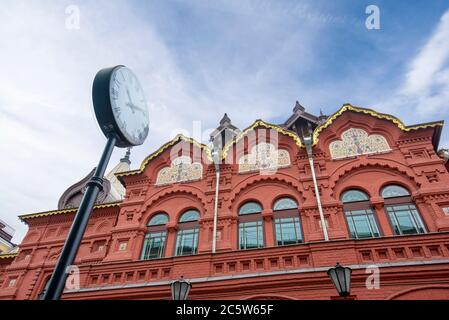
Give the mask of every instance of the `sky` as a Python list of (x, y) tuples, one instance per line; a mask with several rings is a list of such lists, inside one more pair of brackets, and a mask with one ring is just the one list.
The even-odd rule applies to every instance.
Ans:
[[(1, 154), (0, 173), (3, 182), (0, 186), (0, 218), (17, 230), (12, 241), (19, 243), (27, 231), (26, 225), (18, 219), (18, 215), (56, 209), (58, 200), (67, 187), (83, 178), (98, 162), (105, 140), (96, 122), (92, 108), (91, 89), (94, 76), (102, 68), (122, 64), (132, 69), (142, 83), (150, 109), (150, 132), (146, 142), (131, 152), (132, 168), (138, 168), (144, 157), (180, 132), (207, 143), (208, 134), (226, 112), (237, 127), (245, 128), (258, 119), (280, 124), (289, 117), (297, 99), (309, 112), (331, 114), (345, 103), (371, 108), (397, 116), (407, 124), (449, 119), (449, 4), (448, 0), (407, 1), (341, 0), (337, 1), (211, 0), (153, 0), (149, 1), (99, 0), (2, 0), (0, 11), (0, 141)], [(376, 5), (379, 10), (380, 29), (368, 29), (365, 22), (373, 11), (365, 12), (368, 5)], [(109, 169), (124, 155), (125, 150), (115, 148)], [(449, 148), (449, 130), (444, 128), (440, 146)]]

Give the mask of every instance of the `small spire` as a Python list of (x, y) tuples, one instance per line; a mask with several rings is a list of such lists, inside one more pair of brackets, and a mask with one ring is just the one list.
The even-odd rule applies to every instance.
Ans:
[(293, 110), (294, 114), (295, 113), (299, 111), (303, 112), (306, 109), (297, 101), (296, 100), (295, 106)]
[(226, 112), (223, 117), (220, 121), (220, 125), (224, 125), (226, 123), (231, 123), (231, 119), (228, 116)]
[(126, 153), (124, 157), (120, 159), (120, 162), (124, 162), (129, 164), (130, 166), (131, 162), (130, 159), (130, 155), (132, 147), (128, 147)]

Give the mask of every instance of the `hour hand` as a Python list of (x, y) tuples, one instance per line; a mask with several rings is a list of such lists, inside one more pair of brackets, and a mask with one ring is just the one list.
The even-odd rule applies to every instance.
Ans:
[(142, 108), (135, 105), (131, 103), (126, 104), (131, 107), (133, 109), (138, 110), (142, 112), (144, 112), (144, 110)]
[(132, 103), (126, 103), (127, 106), (131, 108), (132, 112), (135, 113), (135, 111), (133, 111), (139, 108), (135, 107)]

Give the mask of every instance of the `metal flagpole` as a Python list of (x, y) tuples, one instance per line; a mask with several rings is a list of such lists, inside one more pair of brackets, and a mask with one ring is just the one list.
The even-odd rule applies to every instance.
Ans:
[(59, 300), (64, 290), (66, 281), (68, 274), (68, 268), (72, 265), (78, 250), (90, 216), (99, 192), (102, 190), (103, 177), (109, 161), (117, 139), (114, 135), (109, 135), (106, 145), (97, 167), (93, 176), (87, 184), (87, 188), (79, 207), (59, 258), (49, 282), (48, 287), (42, 300)]

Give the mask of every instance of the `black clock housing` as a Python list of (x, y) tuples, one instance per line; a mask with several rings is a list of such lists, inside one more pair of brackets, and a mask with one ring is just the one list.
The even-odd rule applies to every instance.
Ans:
[(133, 142), (126, 138), (126, 136), (121, 130), (114, 116), (111, 103), (111, 91), (110, 93), (111, 80), (113, 73), (116, 69), (126, 67), (122, 65), (112, 67), (103, 69), (97, 73), (93, 82), (92, 95), (94, 110), (100, 128), (106, 137), (113, 135), (116, 137), (116, 142), (115, 146), (123, 148), (142, 144), (146, 138), (147, 132), (145, 132), (145, 136), (140, 139), (139, 143)]

